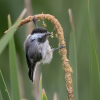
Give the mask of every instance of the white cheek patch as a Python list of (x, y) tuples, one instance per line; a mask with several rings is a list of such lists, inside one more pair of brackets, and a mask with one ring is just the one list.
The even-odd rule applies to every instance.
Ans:
[(29, 38), (33, 39), (37, 39), (40, 38), (44, 35), (46, 34), (43, 33), (36, 33), (30, 36), (32, 37)]

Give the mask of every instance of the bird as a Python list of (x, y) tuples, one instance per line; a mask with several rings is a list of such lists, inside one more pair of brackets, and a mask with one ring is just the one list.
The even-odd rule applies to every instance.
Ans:
[[(48, 63), (49, 64), (53, 57), (53, 51), (55, 51), (55, 50), (64, 48), (66, 46), (61, 46), (57, 48), (51, 48), (51, 46), (49, 44), (48, 38), (51, 34), (52, 33), (48, 32), (46, 28), (41, 27), (37, 27), (37, 25), (35, 22), (36, 28), (31, 32), (32, 33), (28, 35), (24, 43), (24, 49), (26, 57), (26, 61), (29, 69), (28, 74), (29, 78), (33, 83), (35, 79), (35, 74), (37, 66), (41, 63), (46, 64), (44, 63)], [(34, 23), (34, 20), (33, 21)]]

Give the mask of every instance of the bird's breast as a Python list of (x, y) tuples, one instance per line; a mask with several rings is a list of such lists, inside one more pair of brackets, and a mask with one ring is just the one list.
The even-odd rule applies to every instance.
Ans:
[(41, 50), (42, 56), (42, 60), (43, 64), (46, 63), (50, 63), (50, 62), (52, 58), (53, 53), (51, 48), (49, 44), (49, 41), (47, 40), (46, 39), (45, 43), (41, 44), (42, 49)]

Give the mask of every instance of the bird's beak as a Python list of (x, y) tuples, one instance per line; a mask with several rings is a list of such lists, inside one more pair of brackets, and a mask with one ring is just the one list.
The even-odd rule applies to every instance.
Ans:
[(47, 36), (52, 34), (49, 32), (46, 33)]

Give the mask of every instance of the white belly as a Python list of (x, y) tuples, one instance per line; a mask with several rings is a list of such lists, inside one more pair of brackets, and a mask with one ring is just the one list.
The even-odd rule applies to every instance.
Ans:
[(52, 59), (53, 53), (51, 48), (49, 44), (49, 41), (47, 40), (46, 39), (45, 43), (41, 44), (41, 49), (42, 47), (41, 51), (42, 55), (42, 60), (40, 61), (44, 64), (45, 63), (50, 63), (50, 62)]

